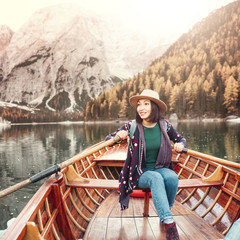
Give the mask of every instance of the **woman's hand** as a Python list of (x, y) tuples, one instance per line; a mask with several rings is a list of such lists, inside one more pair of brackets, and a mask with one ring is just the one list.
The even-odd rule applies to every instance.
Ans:
[(118, 131), (117, 134), (122, 140), (126, 138), (127, 138), (128, 134), (128, 131), (122, 130), (120, 131)]
[(183, 148), (184, 148), (184, 144), (180, 142), (176, 143), (174, 145), (174, 150), (178, 152), (182, 152)]

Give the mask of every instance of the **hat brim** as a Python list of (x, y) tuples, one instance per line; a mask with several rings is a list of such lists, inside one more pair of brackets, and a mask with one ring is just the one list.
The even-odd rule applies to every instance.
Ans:
[(154, 98), (147, 96), (141, 96), (138, 95), (130, 97), (129, 101), (132, 106), (136, 109), (137, 107), (137, 102), (141, 99), (148, 99), (154, 102), (158, 105), (159, 108), (161, 113), (163, 113), (167, 111), (167, 107), (165, 103), (162, 101), (155, 98)]

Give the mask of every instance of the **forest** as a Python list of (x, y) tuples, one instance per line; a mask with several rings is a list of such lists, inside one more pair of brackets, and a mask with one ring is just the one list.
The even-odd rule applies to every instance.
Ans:
[(0, 116), (1, 118), (7, 120), (12, 122), (10, 123), (24, 123), (45, 122), (50, 122), (71, 121), (78, 121), (83, 120), (83, 114), (78, 112), (74, 113), (67, 113), (63, 111), (57, 111), (55, 112), (43, 109), (38, 109), (33, 112), (15, 107), (0, 107)]
[(144, 89), (152, 89), (158, 92), (161, 99), (167, 104), (168, 108), (167, 114), (176, 113), (179, 118), (210, 117), (225, 117), (232, 114), (240, 116), (240, 17), (240, 1), (236, 1), (214, 12), (193, 27), (188, 33), (184, 34), (167, 50), (163, 56), (156, 60), (144, 71), (103, 93), (98, 97), (89, 101), (86, 105), (84, 116), (84, 120), (125, 119), (130, 119), (135, 117), (135, 113), (129, 104), (129, 97), (133, 95), (138, 94)]

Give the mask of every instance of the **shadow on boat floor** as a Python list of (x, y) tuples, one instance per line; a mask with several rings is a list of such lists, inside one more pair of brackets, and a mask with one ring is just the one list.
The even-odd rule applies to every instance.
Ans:
[[(165, 240), (164, 226), (160, 222), (151, 199), (150, 198), (149, 217), (143, 217), (143, 198), (130, 198), (129, 210), (121, 211), (118, 201), (119, 196), (117, 192), (114, 191), (107, 197), (96, 212), (91, 222), (88, 227), (83, 239), (85, 240), (106, 239), (161, 239)], [(223, 235), (217, 231), (209, 224), (196, 214), (188, 209), (178, 202), (176, 201), (172, 210), (177, 226), (181, 240), (193, 239), (196, 240), (209, 240), (224, 239)]]

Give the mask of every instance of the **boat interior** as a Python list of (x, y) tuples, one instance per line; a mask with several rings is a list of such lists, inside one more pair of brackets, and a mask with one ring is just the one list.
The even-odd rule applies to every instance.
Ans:
[[(113, 146), (105, 147), (98, 151), (94, 151), (94, 146), (87, 156), (80, 158), (71, 165), (49, 179), (45, 183), (37, 192), (19, 215), (17, 219), (18, 224), (13, 224), (1, 239), (89, 239), (165, 239), (164, 228), (155, 210), (148, 190), (143, 197), (130, 197), (129, 209), (121, 212), (118, 200), (118, 178), (126, 156), (127, 141)], [(186, 153), (173, 153), (173, 161), (174, 169), (180, 178), (180, 184), (175, 203), (172, 210), (181, 240), (187, 239), (210, 240), (223, 239), (233, 223), (240, 216), (240, 191), (239, 187), (240, 173), (232, 169), (210, 161), (202, 157), (193, 156)]]

